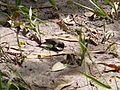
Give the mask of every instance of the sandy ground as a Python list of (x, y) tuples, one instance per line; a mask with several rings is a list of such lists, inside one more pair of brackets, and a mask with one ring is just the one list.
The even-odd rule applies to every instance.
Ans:
[[(103, 77), (112, 88), (112, 90), (117, 90), (116, 84), (115, 83), (115, 79), (111, 77), (114, 76), (120, 76), (120, 72), (109, 72), (105, 73), (104, 71), (110, 70), (112, 69), (108, 67), (97, 63), (104, 63), (111, 64), (120, 65), (120, 56), (116, 57), (113, 55), (107, 53), (103, 54), (95, 54), (91, 53), (91, 56), (94, 62), (102, 75), (102, 77), (99, 74), (96, 68), (89, 59), (87, 55), (84, 62), (88, 62), (91, 69), (90, 70), (86, 64), (86, 68), (85, 69), (84, 64), (81, 66), (75, 66), (75, 68), (71, 68), (75, 65), (68, 65), (68, 67), (63, 70), (55, 72), (50, 71), (52, 67), (56, 62), (63, 61), (64, 61), (64, 56), (66, 55), (60, 55), (49, 58), (48, 59), (44, 58), (43, 59), (39, 58), (34, 58), (34, 57), (26, 59), (25, 60), (22, 65), (22, 67), (16, 65), (15, 66), (13, 62), (9, 63), (14, 66), (21, 74), (26, 81), (31, 85), (32, 89), (33, 90), (53, 90), (60, 84), (73, 82), (70, 86), (63, 89), (64, 90), (108, 90), (97, 85), (93, 82), (85, 77), (75, 70), (76, 69), (85, 72), (85, 71), (92, 76), (94, 75), (97, 79), (105, 83), (107, 83), (103, 79)], [(55, 15), (59, 13), (63, 15), (62, 17), (66, 17), (68, 15), (73, 14), (77, 14), (77, 17), (74, 18), (80, 23), (84, 23), (88, 25), (90, 27), (96, 29), (99, 33), (97, 43), (98, 41), (98, 45), (96, 46), (90, 44), (88, 49), (91, 50), (104, 50), (107, 46), (107, 44), (102, 44), (100, 43), (102, 39), (103, 35), (103, 25), (105, 20), (100, 20), (90, 21), (84, 14), (86, 11), (78, 7), (71, 4), (69, 4), (63, 0), (57, 1), (57, 3), (59, 10), (57, 11), (51, 8), (43, 9), (40, 10), (40, 13), (38, 13), (39, 17), (45, 20), (45, 21), (48, 26), (44, 24), (39, 23), (40, 30), (46, 35), (41, 35), (42, 42), (44, 42), (46, 38), (47, 39), (60, 37), (61, 35), (76, 36), (72, 34), (64, 31), (63, 30), (56, 22), (52, 22), (51, 20), (58, 17), (54, 17)], [(12, 47), (17, 47), (16, 30), (15, 28), (9, 28), (1, 26), (0, 27), (0, 37), (1, 35), (0, 43), (5, 42), (6, 42)], [(19, 37), (20, 41), (25, 41), (30, 44), (23, 45), (25, 46), (21, 47), (24, 49), (24, 53), (27, 55), (29, 54), (42, 53), (48, 55), (46, 54), (54, 53), (54, 51), (44, 50), (36, 45), (39, 45), (34, 41), (29, 40), (28, 38), (23, 36), (20, 33)], [(114, 23), (107, 23), (106, 26), (106, 30), (114, 34), (111, 38), (110, 37), (111, 42), (116, 42), (116, 51), (119, 56), (120, 54), (120, 19), (114, 21)], [(79, 44), (78, 42), (74, 42), (62, 40), (59, 40), (65, 44), (65, 47), (63, 51), (71, 51), (76, 53), (80, 53), (80, 49)], [(24, 3), (24, 4), (28, 6), (33, 5), (33, 8), (36, 4), (38, 6), (42, 4), (42, 5), (46, 5), (50, 4), (45, 0), (42, 0), (37, 3), (32, 4), (31, 2), (27, 3), (28, 4)], [(6, 65), (6, 63), (1, 63), (0, 67), (2, 71), (7, 70)], [(70, 28), (74, 28), (72, 29), (79, 28), (85, 30), (87, 30), (86, 29), (79, 26), (70, 26)], [(120, 81), (117, 77), (116, 80), (119, 87), (120, 85)], [(83, 0), (79, 1), (83, 4), (86, 4), (86, 1)], [(92, 7), (90, 3), (88, 1), (87, 6), (88, 6)], [(52, 35), (56, 33), (64, 33), (62, 34)], [(54, 84), (51, 83), (54, 82)]]

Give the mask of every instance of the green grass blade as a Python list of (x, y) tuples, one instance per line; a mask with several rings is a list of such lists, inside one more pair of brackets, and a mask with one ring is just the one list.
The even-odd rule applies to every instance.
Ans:
[(116, 10), (114, 3), (115, 2), (111, 3), (113, 2), (110, 2), (110, 0), (103, 0), (110, 5), (110, 6)]
[(76, 2), (72, 0), (70, 0), (72, 3), (83, 8), (88, 10), (92, 12), (94, 12), (94, 9), (88, 7)]
[(99, 6), (95, 0), (89, 0), (97, 9), (104, 13), (107, 13), (102, 9), (103, 8)]
[(83, 8), (88, 10), (96, 14), (97, 15), (101, 16), (102, 17), (107, 17), (107, 13), (106, 15), (105, 11), (94, 10), (94, 9), (88, 7), (76, 2), (72, 1), (71, 0), (72, 3)]
[(25, 80), (24, 80), (19, 72), (12, 67), (10, 66), (8, 66), (8, 67), (15, 75), (19, 77), (20, 81), (21, 81), (30, 88), (31, 88), (30, 85), (27, 84)]
[(0, 70), (0, 90), (2, 90), (2, 74)]
[(20, 81), (21, 81), (31, 89), (30, 85), (26, 83), (26, 82), (23, 78), (20, 73), (16, 71), (15, 74), (19, 77)]
[(19, 6), (18, 8), (25, 13), (29, 14), (27, 13), (29, 13), (29, 9), (23, 6)]
[(100, 16), (103, 17), (107, 17), (108, 15), (106, 13), (96, 10), (94, 10), (94, 12), (95, 14)]
[(110, 89), (112, 88), (108, 85), (103, 83), (92, 77), (82, 72), (79, 72), (86, 77), (94, 82), (98, 85), (104, 88), (106, 88)]
[(88, 0), (99, 10), (95, 10), (97, 11), (96, 14), (100, 16), (104, 16), (109, 18), (107, 12), (98, 4), (97, 3), (95, 0)]
[(13, 82), (11, 84), (15, 86), (17, 89), (18, 90), (20, 90), (17, 84)]
[(87, 43), (86, 45), (87, 41), (86, 43), (84, 36), (83, 38), (82, 35), (83, 31), (80, 29), (76, 29), (77, 33), (78, 31), (79, 37), (79, 43), (82, 53), (81, 58), (79, 58), (78, 64), (81, 66), (86, 54), (87, 48)]
[(8, 77), (8, 76), (5, 72), (1, 72), (0, 70), (1, 76)]
[(49, 0), (50, 4), (55, 8), (56, 8), (56, 4), (54, 0)]
[(13, 78), (15, 77), (13, 76), (11, 76), (7, 83), (6, 89), (4, 90), (9, 90), (11, 86)]
[(45, 24), (46, 25), (48, 24), (44, 23), (46, 22), (38, 18), (32, 10), (32, 8), (29, 9), (23, 6), (19, 6), (18, 9), (20, 9), (22, 14), (23, 14), (26, 19), (30, 21), (28, 22), (31, 22), (30, 18), (35, 18), (39, 21)]
[(16, 6), (20, 5), (21, 4), (21, 0), (15, 0), (16, 4)]
[(95, 0), (89, 0), (92, 4), (93, 5), (99, 10), (101, 10), (100, 5), (99, 7)]
[[(29, 16), (30, 9), (26, 7), (23, 6), (18, 6), (18, 9), (21, 10), (22, 14), (27, 14)], [(32, 16), (36, 16), (35, 13), (32, 12)], [(32, 8), (31, 8), (32, 9)], [(31, 11), (32, 11), (32, 10)]]
[(120, 79), (120, 76), (115, 76), (119, 79)]

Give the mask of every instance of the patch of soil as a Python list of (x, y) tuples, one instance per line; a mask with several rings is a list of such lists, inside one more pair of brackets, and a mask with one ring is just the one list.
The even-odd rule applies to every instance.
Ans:
[[(94, 40), (98, 43), (97, 44), (96, 46), (91, 44), (90, 43), (87, 49), (91, 51), (90, 54), (92, 58), (93, 62), (86, 56), (85, 60), (82, 65), (83, 66), (73, 65), (68, 65), (68, 67), (63, 70), (55, 72), (51, 71), (52, 66), (57, 62), (61, 61), (62, 63), (65, 59), (65, 55), (52, 56), (48, 58), (44, 57), (43, 58), (39, 58), (35, 55), (41, 54), (45, 55), (49, 55), (54, 53), (58, 53), (58, 52), (47, 50), (40, 47), (38, 45), (35, 41), (23, 36), (22, 34), (18, 35), (20, 41), (24, 41), (28, 43), (26, 44), (21, 47), (24, 51), (25, 56), (26, 55), (30, 55), (32, 56), (26, 59), (25, 59), (23, 63), (22, 63), (22, 67), (13, 64), (19, 64), (16, 62), (20, 62), (22, 61), (7, 61), (0, 63), (0, 70), (5, 71), (9, 70), (6, 67), (7, 62), (15, 67), (21, 74), (25, 80), (29, 83), (32, 88), (32, 90), (51, 90), (55, 89), (58, 85), (65, 83), (73, 82), (70, 86), (63, 89), (64, 90), (109, 90), (104, 88), (97, 85), (90, 80), (86, 78), (74, 69), (80, 70), (78, 71), (88, 72), (89, 75), (94, 76), (94, 77), (102, 82), (106, 83), (106, 81), (111, 86), (113, 90), (116, 90), (116, 84), (115, 84), (117, 81), (118, 86), (120, 86), (120, 81), (117, 77), (115, 83), (115, 81), (114, 77), (113, 79), (112, 76), (120, 76), (120, 72), (112, 72), (110, 68), (104, 65), (97, 63), (104, 63), (111, 64), (120, 65), (120, 35), (119, 37), (120, 29), (120, 19), (114, 21), (114, 23), (106, 23), (106, 31), (108, 31), (111, 35), (109, 39), (110, 42), (115, 43), (116, 47), (116, 51), (118, 56), (116, 56), (113, 54), (109, 54), (109, 52), (101, 53), (103, 54), (97, 53), (99, 54), (92, 52), (93, 51), (99, 51), (106, 50), (107, 46), (111, 43), (107, 42), (101, 43), (102, 39), (103, 41), (104, 34), (104, 30), (103, 26), (106, 21), (105, 19), (99, 20), (101, 19), (90, 21), (89, 18), (84, 15), (84, 13), (89, 11), (84, 10), (79, 7), (67, 2), (68, 1), (60, 0), (56, 0), (57, 6), (58, 6), (58, 10), (56, 10), (52, 8), (47, 8), (39, 9), (39, 11), (38, 16), (46, 22), (47, 26), (43, 23), (39, 23), (39, 27), (41, 31), (45, 35), (41, 35), (41, 39), (42, 43), (44, 43), (46, 38), (47, 39), (56, 38), (60, 41), (64, 43), (65, 46), (63, 52), (67, 51), (77, 53), (81, 53), (80, 46), (78, 41), (65, 40), (58, 37), (68, 36), (66, 37), (76, 37), (77, 33), (74, 31), (65, 31), (58, 23), (53, 21), (54, 19), (58, 19), (65, 18), (69, 15), (73, 15), (77, 14), (78, 15), (74, 18), (77, 23), (82, 24), (80, 23), (85, 24), (89, 27), (94, 29), (97, 30), (98, 34), (93, 34), (97, 39)], [(7, 42), (11, 48), (18, 48), (17, 39), (16, 28), (9, 28), (1, 26), (0, 27), (0, 43)], [(48, 1), (46, 0), (39, 0), (36, 2), (30, 2), (30, 0), (25, 0), (22, 4), (28, 7), (32, 5), (32, 7), (36, 7), (35, 6), (39, 7), (39, 5), (50, 5)], [(73, 30), (77, 28), (77, 29), (81, 29), (85, 31), (85, 36), (89, 36), (87, 29), (81, 26), (74, 24), (76, 25), (67, 25)], [(81, 3), (91, 7), (94, 8), (88, 1), (84, 0), (75, 0)], [(80, 57), (80, 55), (76, 55), (76, 58)], [(95, 67), (92, 62), (96, 63), (96, 65)], [(99, 72), (97, 71), (96, 66), (97, 66)], [(98, 73), (101, 72), (102, 76)], [(89, 64), (85, 64), (86, 61)], [(16, 49), (14, 52), (17, 53)], [(104, 71), (108, 71), (107, 73)], [(15, 56), (10, 56), (13, 57)]]

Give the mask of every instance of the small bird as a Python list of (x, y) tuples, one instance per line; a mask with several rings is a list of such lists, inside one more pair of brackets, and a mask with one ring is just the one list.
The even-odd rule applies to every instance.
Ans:
[(63, 50), (65, 46), (63, 42), (62, 42), (57, 39), (44, 39), (47, 41), (42, 44), (48, 45), (44, 48), (46, 48), (53, 51), (62, 51)]

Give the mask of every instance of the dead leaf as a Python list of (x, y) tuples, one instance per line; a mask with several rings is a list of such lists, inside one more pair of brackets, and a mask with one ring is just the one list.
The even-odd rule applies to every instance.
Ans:
[(65, 17), (63, 20), (65, 24), (71, 25), (75, 25), (75, 23), (72, 16), (72, 18), (70, 18), (70, 15), (68, 15), (66, 19)]
[(119, 4), (120, 2), (115, 2), (113, 3), (115, 7), (115, 8), (116, 9), (112, 8), (111, 13), (111, 15), (115, 15), (114, 14), (119, 8)]
[(114, 64), (110, 64), (102, 63), (97, 63), (100, 64), (107, 66), (116, 70), (116, 71), (120, 71), (120, 66), (118, 66)]
[(97, 54), (102, 54), (106, 53), (106, 50), (98, 50), (96, 51), (89, 51), (90, 53)]
[(95, 13), (91, 12), (85, 12), (85, 14), (83, 14), (87, 17), (90, 17)]
[(85, 26), (89, 31), (95, 34), (96, 34), (99, 32), (95, 29), (91, 28), (87, 26)]
[(38, 58), (38, 55), (34, 54), (29, 54), (31, 55), (27, 55), (27, 58), (32, 59), (30, 58), (34, 59), (32, 58)]
[(48, 20), (53, 22), (56, 23), (61, 22), (63, 20), (61, 19), (51, 19), (53, 20)]
[[(60, 37), (55, 37), (58, 39), (66, 41), (75, 42), (79, 42), (79, 38), (78, 37), (70, 36), (66, 36), (68, 37), (64, 36), (66, 37), (62, 36)], [(94, 45), (97, 46), (98, 45), (98, 41), (97, 43), (93, 38), (85, 37), (85, 40), (89, 42), (89, 43)]]
[(57, 86), (54, 90), (61, 90), (66, 87), (70, 86), (72, 83), (68, 83), (66, 84), (62, 84)]
[(99, 54), (109, 54), (113, 55), (113, 56), (118, 58), (120, 56), (116, 53), (107, 51), (108, 50), (100, 50), (96, 51), (89, 51), (90, 53)]
[(63, 36), (61, 37), (57, 37), (57, 39), (64, 40), (64, 41), (77, 42), (79, 41), (77, 37), (73, 37), (69, 36), (65, 37)]
[(54, 64), (52, 68), (52, 70), (53, 72), (62, 70), (66, 68), (66, 65), (60, 62), (58, 62)]
[(27, 58), (50, 58), (54, 56), (64, 55), (69, 54), (77, 55), (81, 55), (81, 53), (78, 53), (67, 51), (55, 52), (51, 51), (50, 53), (50, 51), (47, 53), (35, 53), (28, 55), (27, 54)]

